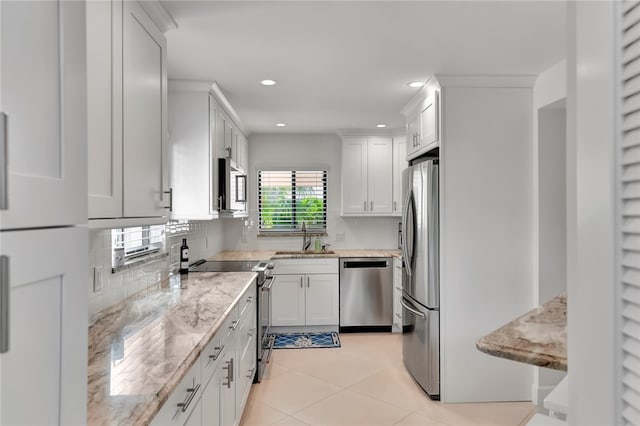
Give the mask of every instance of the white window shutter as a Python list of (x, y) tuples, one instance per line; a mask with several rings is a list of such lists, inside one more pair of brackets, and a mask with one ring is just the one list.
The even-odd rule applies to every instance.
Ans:
[(620, 166), (619, 171), (619, 182), (618, 245), (620, 286), (619, 291), (620, 323), (620, 363), (619, 370), (621, 378), (619, 401), (621, 422), (626, 425), (640, 425), (640, 2), (624, 1), (619, 10), (621, 14), (621, 51), (620, 85), (621, 95), (621, 135), (619, 151)]

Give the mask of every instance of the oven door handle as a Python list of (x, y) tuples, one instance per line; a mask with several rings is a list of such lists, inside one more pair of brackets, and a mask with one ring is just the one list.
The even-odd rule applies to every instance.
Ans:
[(275, 282), (276, 278), (275, 276), (272, 276), (266, 279), (261, 287), (261, 291), (268, 292), (270, 292), (273, 284)]

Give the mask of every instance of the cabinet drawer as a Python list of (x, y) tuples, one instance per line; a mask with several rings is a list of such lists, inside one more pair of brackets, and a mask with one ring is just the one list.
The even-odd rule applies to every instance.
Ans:
[(242, 295), (238, 304), (239, 308), (239, 314), (241, 319), (246, 313), (247, 309), (252, 310), (256, 310), (256, 301), (257, 295), (256, 288), (256, 284), (255, 279), (251, 286)]
[(300, 274), (323, 273), (338, 273), (338, 258), (320, 258), (298, 259), (277, 259), (273, 261), (274, 265), (273, 274)]
[(169, 397), (151, 423), (153, 425), (180, 425), (184, 424), (197, 404), (204, 388), (202, 385), (200, 371), (200, 358), (191, 368)]
[(202, 352), (201, 357), (201, 365), (202, 379), (203, 383), (207, 382), (213, 374), (224, 356), (224, 352), (230, 350), (229, 340), (228, 336), (232, 331), (233, 321), (237, 320), (237, 315), (233, 314), (238, 312), (235, 307), (232, 312), (224, 321), (220, 328)]

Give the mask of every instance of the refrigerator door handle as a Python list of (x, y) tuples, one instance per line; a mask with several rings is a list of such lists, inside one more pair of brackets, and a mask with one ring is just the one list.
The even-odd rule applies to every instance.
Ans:
[(426, 315), (423, 313), (408, 305), (405, 301), (406, 299), (403, 297), (400, 301), (401, 305), (410, 312), (415, 315), (422, 319), (426, 319)]
[[(409, 190), (405, 204), (402, 220), (403, 248), (403, 257), (405, 260), (405, 267), (409, 276), (412, 276), (412, 267), (413, 255), (412, 250), (414, 242), (414, 237), (413, 232), (409, 235), (408, 229), (409, 215), (413, 208), (413, 191)], [(412, 222), (415, 217), (411, 217)], [(414, 229), (413, 223), (411, 229)]]

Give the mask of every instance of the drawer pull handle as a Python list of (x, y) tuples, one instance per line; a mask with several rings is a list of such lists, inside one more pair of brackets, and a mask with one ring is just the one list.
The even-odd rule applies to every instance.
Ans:
[(249, 379), (253, 378), (255, 372), (255, 368), (251, 368), (253, 369), (249, 370), (249, 374), (246, 377)]
[(182, 403), (178, 403), (177, 406), (180, 407), (182, 412), (186, 412), (190, 404), (198, 391), (200, 387), (200, 384), (199, 384), (192, 388), (188, 388), (187, 391), (189, 394), (186, 399)]
[(239, 323), (239, 321), (237, 320), (235, 321), (233, 321), (231, 326), (229, 328), (233, 331), (235, 331), (236, 330)]
[(252, 303), (252, 301), (253, 297), (251, 296), (252, 297), (248, 297), (246, 300), (247, 303)]
[(164, 208), (169, 210), (169, 212), (172, 212), (173, 210), (173, 188), (169, 188), (169, 191), (163, 191), (164, 194), (169, 194), (169, 206), (164, 207)]
[(255, 328), (251, 328), (253, 329), (250, 329), (248, 333), (247, 333), (249, 337), (252, 337), (254, 332), (255, 332)]
[(208, 357), (214, 361), (216, 361), (224, 349), (224, 345), (222, 345), (222, 346), (214, 348), (215, 352), (211, 355)]
[(223, 382), (222, 384), (227, 386), (230, 390), (231, 386), (232, 381), (233, 383), (233, 358), (230, 359), (230, 360), (225, 363), (228, 365), (222, 368), (227, 370), (227, 383)]

